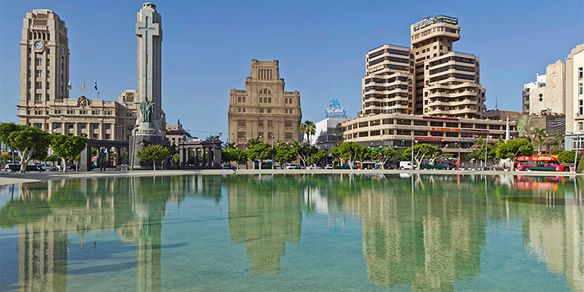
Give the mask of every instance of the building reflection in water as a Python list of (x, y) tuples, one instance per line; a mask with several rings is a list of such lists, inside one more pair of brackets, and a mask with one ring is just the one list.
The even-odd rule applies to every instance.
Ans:
[(453, 290), (457, 281), (480, 276), (481, 251), (485, 246), (487, 222), (522, 222), (524, 246), (548, 267), (551, 272), (564, 273), (573, 290), (584, 290), (584, 217), (581, 188), (584, 183), (580, 178), (577, 186), (563, 178), (533, 178), (502, 176), (495, 179), (476, 176), (412, 176), (408, 177), (352, 175), (324, 176), (265, 176), (183, 176), (171, 177), (78, 179), (22, 184), (18, 193), (0, 209), (0, 228), (18, 227), (19, 287), (20, 291), (65, 291), (68, 279), (70, 236), (105, 230), (114, 230), (123, 241), (135, 245), (136, 273), (136, 291), (160, 291), (162, 284), (161, 274), (162, 222), (169, 201), (180, 205), (186, 196), (200, 196), (220, 202), (222, 193), (227, 194), (229, 234), (232, 242), (245, 246), (254, 273), (278, 273), (288, 244), (300, 241), (303, 212), (325, 215), (329, 218), (355, 215), (362, 223), (362, 252), (366, 262), (368, 280), (385, 288), (406, 287), (415, 290)]
[[(76, 179), (25, 184), (20, 185), (20, 194), (1, 209), (0, 213), (7, 212), (11, 221), (2, 220), (2, 222), (19, 227), (19, 290), (24, 291), (65, 291), (67, 287), (68, 257), (70, 245), (68, 234), (75, 232), (80, 235), (90, 232), (106, 230), (117, 230), (123, 240), (134, 243), (136, 247), (136, 288), (140, 291), (160, 291), (160, 256), (161, 222), (169, 195), (168, 183), (156, 183), (163, 178), (133, 178), (127, 179), (103, 178), (99, 180), (93, 179)], [(30, 215), (21, 217), (12, 216), (15, 212)]]
[(283, 176), (265, 176), (259, 177), (236, 176), (227, 178), (229, 199), (228, 215), (231, 241), (245, 244), (247, 253), (251, 259), (252, 271), (256, 273), (276, 273), (280, 271), (280, 259), (284, 255), (286, 242), (294, 242), (300, 239), (302, 215), (301, 210), (303, 188)]
[[(545, 262), (550, 271), (564, 274), (571, 288), (575, 291), (584, 291), (584, 245), (584, 213), (582, 205), (582, 193), (581, 188), (584, 184), (584, 180), (580, 177), (576, 181), (576, 185), (572, 188), (570, 184), (564, 184), (556, 178), (530, 178), (528, 183), (538, 190), (534, 196), (521, 200), (525, 203), (523, 220), (524, 232), (524, 240), (527, 246), (541, 261)], [(540, 182), (545, 187), (538, 186)]]

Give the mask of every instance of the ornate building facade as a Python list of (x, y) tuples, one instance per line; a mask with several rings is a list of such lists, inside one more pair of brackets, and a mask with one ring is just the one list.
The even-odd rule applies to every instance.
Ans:
[(135, 127), (139, 101), (135, 90), (126, 90), (121, 93), (117, 101), (102, 100), (97, 98), (90, 98), (89, 94), (75, 98), (69, 98), (69, 53), (67, 27), (57, 14), (52, 11), (43, 9), (33, 11), (26, 14), (23, 21), (22, 38), (20, 43), (21, 57), (20, 97), (18, 107), (19, 124), (36, 127), (52, 134), (74, 135), (85, 136), (90, 139), (105, 140), (128, 141), (130, 135)]
[(232, 89), (230, 93), (228, 117), (229, 142), (241, 148), (246, 146), (247, 142), (252, 139), (257, 139), (266, 143), (274, 143), (279, 141), (286, 142), (299, 141), (299, 128), (302, 115), (301, 111), (300, 96), (299, 91), (286, 92), (284, 79), (279, 76), (279, 61), (259, 61), (254, 59), (251, 63), (251, 76), (246, 78), (244, 90)]

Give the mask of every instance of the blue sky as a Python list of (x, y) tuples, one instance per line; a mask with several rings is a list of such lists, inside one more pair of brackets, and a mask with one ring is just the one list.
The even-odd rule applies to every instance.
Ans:
[[(481, 81), (487, 92), (487, 108), (494, 108), (496, 97), (500, 109), (520, 110), (522, 84), (534, 80), (536, 72), (543, 73), (547, 64), (564, 58), (576, 44), (584, 42), (584, 0), (550, 1), (338, 1), (155, 1), (163, 18), (163, 106), (169, 122), (175, 122), (178, 117), (195, 136), (227, 131), (228, 96), (230, 88), (243, 88), (251, 59), (280, 59), (280, 74), (285, 79), (287, 90), (297, 90), (301, 92), (303, 119), (318, 121), (323, 117), (325, 108), (331, 98), (338, 97), (352, 117), (360, 110), (360, 80), (364, 73), (364, 58), (367, 50), (386, 43), (409, 46), (409, 24), (428, 16), (442, 14), (457, 17), (461, 26), (461, 40), (454, 44), (454, 50), (477, 54), (481, 59)], [(116, 99), (122, 90), (136, 88), (136, 55), (135, 18), (142, 1), (101, 0), (97, 1), (51, 1), (0, 0), (0, 121), (16, 121), (16, 107), (19, 95), (19, 43), (21, 35), (22, 18), (28, 10), (44, 8), (53, 10), (65, 21), (68, 28), (71, 54), (70, 76), (74, 87), (70, 97), (80, 96), (80, 82), (92, 83), (97, 80), (102, 99)]]

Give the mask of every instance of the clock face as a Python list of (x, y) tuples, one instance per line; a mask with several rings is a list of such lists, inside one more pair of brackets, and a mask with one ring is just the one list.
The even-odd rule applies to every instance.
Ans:
[(35, 49), (40, 50), (44, 48), (44, 42), (40, 40), (39, 41), (35, 41), (34, 46)]

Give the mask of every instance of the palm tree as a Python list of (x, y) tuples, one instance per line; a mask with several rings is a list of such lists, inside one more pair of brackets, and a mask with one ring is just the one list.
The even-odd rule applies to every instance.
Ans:
[(541, 155), (541, 146), (545, 146), (547, 139), (548, 141), (548, 136), (546, 132), (546, 129), (534, 128), (530, 130), (531, 137), (531, 141), (533, 145), (537, 147), (537, 153)]
[(302, 123), (301, 124), (299, 130), (303, 137), (304, 137), (305, 134), (307, 136), (307, 140), (310, 141), (310, 137), (315, 134), (316, 134), (316, 127), (314, 123), (311, 121), (307, 120)]

